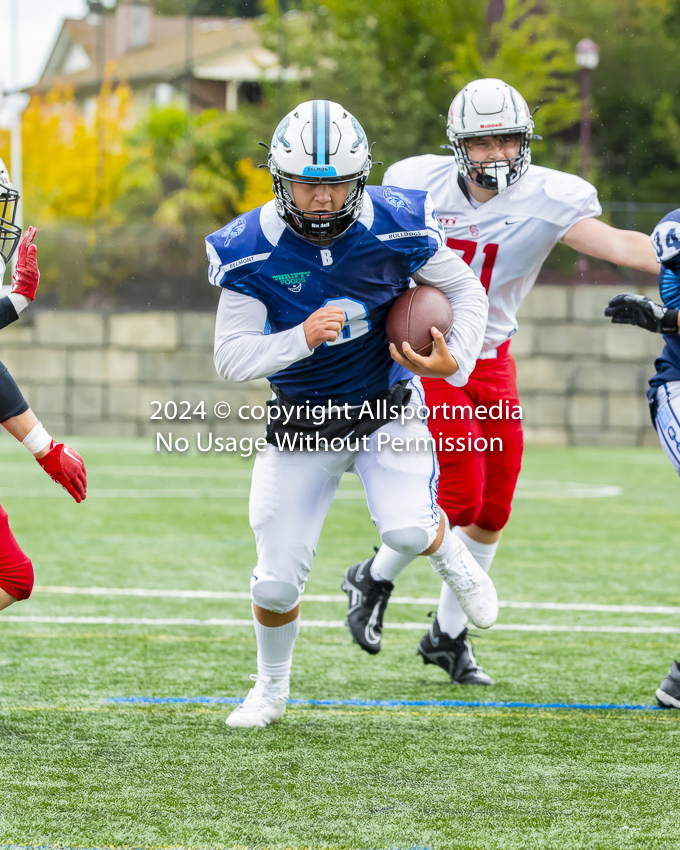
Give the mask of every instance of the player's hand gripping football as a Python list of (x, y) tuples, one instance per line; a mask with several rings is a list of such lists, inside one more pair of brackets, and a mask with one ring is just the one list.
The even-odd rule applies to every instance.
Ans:
[(392, 359), (417, 375), (424, 377), (443, 378), (452, 376), (458, 369), (458, 364), (447, 348), (444, 336), (436, 327), (431, 327), (431, 333), (435, 343), (431, 354), (427, 356), (421, 356), (414, 351), (408, 342), (404, 341), (401, 346), (405, 356), (399, 353), (395, 345), (390, 343), (389, 348)]
[(308, 317), (303, 324), (307, 344), (310, 350), (314, 350), (325, 342), (335, 342), (346, 322), (346, 315), (344, 311), (337, 307), (326, 306), (317, 310)]
[(55, 482), (59, 484), (79, 503), (85, 499), (87, 486), (86, 471), (83, 459), (73, 448), (67, 447), (62, 443), (57, 444), (52, 440), (49, 450), (44, 456), (35, 458), (40, 465)]
[(37, 248), (34, 241), (37, 230), (31, 226), (26, 231), (19, 245), (16, 265), (12, 283), (11, 293), (23, 295), (31, 301), (34, 300), (40, 277), (37, 260)]
[(679, 334), (678, 321), (679, 311), (661, 306), (649, 298), (632, 293), (621, 293), (612, 298), (604, 312), (605, 316), (611, 317), (612, 323), (629, 324), (637, 326), (654, 333), (667, 334)]

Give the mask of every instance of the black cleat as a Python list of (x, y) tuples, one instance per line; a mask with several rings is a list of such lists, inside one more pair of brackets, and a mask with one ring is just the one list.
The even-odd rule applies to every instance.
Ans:
[(370, 574), (370, 568), (375, 556), (345, 570), (341, 588), (348, 596), (348, 609), (346, 621), (354, 642), (371, 655), (380, 653), (383, 615), (394, 586), (391, 581), (375, 581)]
[(495, 684), (494, 680), (479, 666), (474, 656), (470, 642), (466, 639), (467, 635), (467, 627), (455, 638), (451, 638), (448, 634), (442, 632), (436, 618), (432, 626), (422, 639), (416, 653), (423, 658), (424, 664), (436, 664), (446, 671), (452, 683), (490, 686)]
[(657, 701), (660, 707), (665, 708), (673, 708), (680, 709), (680, 664), (675, 659), (672, 663), (670, 672), (664, 679), (656, 692)]

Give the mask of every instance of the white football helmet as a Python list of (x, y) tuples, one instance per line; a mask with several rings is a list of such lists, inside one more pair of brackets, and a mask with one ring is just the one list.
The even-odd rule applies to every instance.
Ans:
[[(534, 123), (527, 103), (517, 90), (499, 79), (485, 78), (468, 83), (455, 97), (450, 106), (447, 123), (447, 133), (459, 170), (471, 182), (483, 188), (503, 191), (510, 185), (516, 182), (527, 169), (531, 163), (530, 141), (533, 136)], [(468, 154), (465, 139), (491, 135), (516, 135), (521, 136), (518, 154), (510, 159), (479, 162), (473, 161)]]
[[(268, 159), (268, 164), (272, 177), (278, 215), (296, 234), (312, 241), (328, 242), (342, 235), (361, 214), (363, 194), (372, 163), (370, 151), (365, 133), (358, 121), (339, 104), (324, 100), (315, 100), (302, 103), (285, 116), (278, 126), (273, 136)], [(295, 205), (292, 188), (293, 182), (325, 184), (349, 183), (347, 197), (340, 211), (318, 213), (301, 210)]]
[(14, 188), (10, 180), (8, 171), (4, 163), (0, 158), (0, 280), (7, 264), (16, 249), (21, 237), (21, 228), (15, 224), (19, 194)]

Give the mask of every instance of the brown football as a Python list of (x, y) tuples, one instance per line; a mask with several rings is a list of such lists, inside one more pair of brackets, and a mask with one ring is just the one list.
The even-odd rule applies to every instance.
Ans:
[(386, 321), (386, 333), (388, 341), (394, 344), (399, 352), (403, 354), (402, 343), (407, 341), (415, 352), (422, 356), (427, 356), (431, 353), (434, 343), (430, 330), (434, 325), (445, 337), (450, 331), (453, 324), (453, 310), (446, 296), (437, 288), (427, 285), (418, 285), (399, 295), (390, 308)]

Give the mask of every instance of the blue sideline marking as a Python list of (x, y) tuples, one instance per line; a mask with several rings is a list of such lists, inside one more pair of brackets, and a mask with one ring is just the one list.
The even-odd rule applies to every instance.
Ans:
[[(288, 705), (319, 706), (403, 707), (486, 707), (552, 709), (557, 708), (585, 710), (639, 710), (665, 710), (657, 705), (541, 703), (519, 702), (446, 700), (439, 701), (431, 700), (362, 700), (358, 699), (336, 700), (316, 700), (288, 699)], [(107, 699), (108, 703), (127, 704), (237, 704), (243, 702), (243, 698), (229, 697), (156, 697), (132, 696), (128, 697), (112, 697)]]

